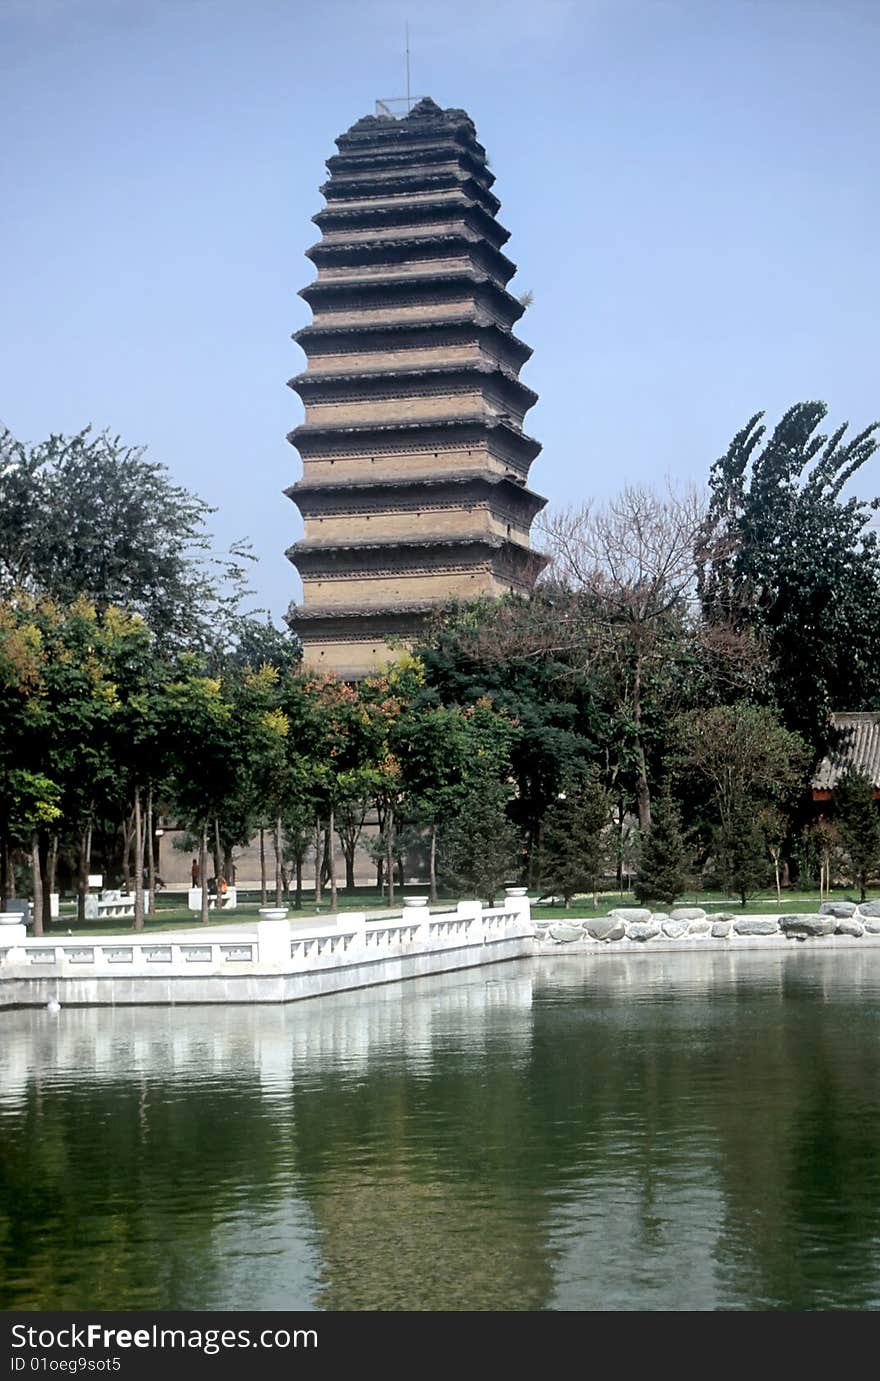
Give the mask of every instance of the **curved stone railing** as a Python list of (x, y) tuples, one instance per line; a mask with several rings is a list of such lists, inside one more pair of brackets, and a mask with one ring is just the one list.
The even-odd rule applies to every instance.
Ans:
[[(224, 1000), (213, 995), (218, 980), (230, 980), (229, 992), (242, 993), (241, 978), (298, 980), (283, 988), (283, 997), (314, 995), (305, 981), (311, 976), (321, 979), (314, 992), (395, 979), (526, 954), (534, 932), (527, 898), (515, 894), (502, 907), (484, 908), (477, 902), (461, 902), (452, 910), (431, 912), (426, 904), (407, 904), (399, 914), (369, 921), (365, 913), (342, 913), (333, 921), (314, 926), (291, 925), (286, 918), (261, 919), (251, 928), (199, 936), (197, 929), (156, 935), (125, 935), (110, 937), (29, 937), (18, 916), (0, 916), (0, 1006), (19, 1001), (31, 990), (40, 994), (51, 979), (67, 986), (69, 1000), (90, 1004), (98, 993), (123, 1001), (150, 1001), (159, 988), (148, 980), (165, 980), (165, 1000)], [(232, 996), (228, 1000), (260, 1000)]]

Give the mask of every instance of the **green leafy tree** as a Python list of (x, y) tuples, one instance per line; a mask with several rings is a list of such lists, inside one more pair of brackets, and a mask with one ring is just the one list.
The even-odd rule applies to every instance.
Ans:
[(672, 797), (667, 794), (655, 799), (650, 828), (642, 838), (637, 879), (633, 888), (638, 901), (658, 901), (670, 906), (687, 888), (691, 874), (692, 862), (683, 834), (679, 809)]
[(880, 806), (875, 799), (873, 782), (863, 773), (851, 768), (839, 781), (834, 791), (834, 816), (841, 843), (848, 859), (853, 882), (859, 887), (861, 901), (865, 900), (871, 877), (880, 869)]
[(601, 875), (609, 855), (608, 827), (610, 822), (610, 804), (606, 793), (598, 783), (593, 781), (552, 804), (543, 818), (537, 865), (537, 878), (543, 892), (563, 895), (565, 907), (570, 907), (572, 898), (578, 893), (596, 893)]
[(707, 792), (720, 824), (726, 827), (746, 802), (757, 810), (765, 804), (785, 802), (797, 796), (803, 788), (810, 759), (809, 749), (800, 736), (784, 728), (775, 712), (769, 708), (741, 702), (689, 712), (678, 719), (676, 726), (676, 758), (678, 769), (684, 776), (696, 779)]
[(89, 427), (73, 437), (55, 436), (33, 446), (17, 441), (6, 428), (0, 432), (0, 596), (18, 590), (53, 598), (60, 605), (70, 605), (83, 596), (101, 610), (110, 605), (141, 614), (163, 648), (212, 648), (225, 643), (245, 592), (246, 563), (252, 558), (245, 544), (236, 544), (225, 557), (214, 554), (204, 520), (212, 511), (196, 495), (172, 483), (166, 467), (147, 458), (144, 448), (128, 446), (107, 431), (95, 435)]
[(486, 780), (498, 781), (509, 776), (512, 750), (522, 731), (506, 714), (498, 712), (488, 698), (483, 698), (467, 707), (410, 703), (398, 721), (393, 739), (402, 767), (404, 809), (413, 823), (427, 827), (430, 900), (437, 900), (437, 841), (441, 822), (457, 814), (474, 783)]
[(844, 497), (846, 485), (878, 450), (877, 422), (845, 441), (846, 423), (829, 435), (818, 431), (829, 410), (823, 402), (803, 402), (789, 409), (769, 437), (758, 412), (735, 437), (727, 453), (713, 465), (710, 477), (711, 503), (696, 549), (701, 604), (706, 621), (717, 628), (755, 631), (767, 647), (769, 695), (782, 707), (787, 727), (800, 731), (817, 750), (826, 744), (829, 712), (838, 707), (874, 709), (880, 681), (880, 541), (871, 521), (874, 502)]
[(521, 836), (508, 815), (509, 788), (489, 778), (481, 783), (473, 782), (462, 801), (457, 815), (440, 832), (440, 856), (443, 873), (452, 886), (465, 888), (494, 906), (497, 893), (507, 883), (517, 878), (521, 871)]
[(765, 833), (760, 820), (746, 801), (740, 801), (714, 833), (714, 870), (721, 885), (731, 894), (739, 896), (742, 906), (746, 905), (749, 896), (767, 883), (769, 871)]
[(171, 754), (170, 784), (173, 797), (181, 817), (199, 838), (199, 861), (202, 890), (201, 921), (208, 921), (208, 896), (206, 887), (209, 827), (222, 816), (226, 798), (233, 781), (229, 769), (227, 740), (233, 708), (224, 693), (221, 678), (204, 676), (200, 661), (190, 655), (182, 659), (176, 676), (164, 686), (162, 707), (163, 729)]
[(523, 834), (530, 862), (537, 848), (543, 815), (568, 782), (579, 777), (591, 764), (600, 763), (609, 734), (609, 716), (599, 704), (599, 687), (580, 627), (567, 620), (555, 594), (537, 590), (531, 599), (514, 596), (450, 605), (415, 651), (425, 671), (419, 703), (467, 708), (484, 702), (506, 718), (518, 731), (510, 746), (510, 774), (517, 785), (510, 813)]

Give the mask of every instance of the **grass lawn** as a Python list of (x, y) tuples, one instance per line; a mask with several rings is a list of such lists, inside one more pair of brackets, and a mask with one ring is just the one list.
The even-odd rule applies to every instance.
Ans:
[[(78, 923), (76, 919), (76, 904), (70, 901), (61, 901), (61, 915), (43, 932), (48, 936), (99, 937), (134, 933), (129, 918), (110, 917)], [(163, 896), (157, 896), (157, 911), (155, 917), (145, 917), (144, 932), (150, 934), (189, 927), (200, 928), (199, 914), (189, 910), (179, 895)], [(258, 894), (238, 892), (238, 907), (233, 911), (209, 911), (209, 926), (234, 926), (256, 921), (261, 905)], [(352, 894), (340, 889), (337, 908), (332, 914), (346, 911), (389, 912), (387, 902), (378, 896), (375, 888), (357, 888)], [(302, 909), (288, 908), (288, 915), (291, 920), (324, 920), (331, 912), (328, 890), (320, 906), (312, 900), (305, 900)], [(403, 895), (424, 895), (423, 890), (409, 885)], [(399, 891), (395, 888), (395, 912), (400, 909)], [(441, 901), (440, 905), (453, 903), (455, 899), (451, 896)], [(274, 905), (271, 894), (266, 905)]]
[[(537, 904), (533, 893), (533, 914), (536, 919), (581, 919), (606, 915), (617, 907), (639, 905), (632, 894), (600, 893), (594, 909), (591, 898), (576, 898), (570, 908)], [(47, 936), (108, 936), (132, 933), (132, 927), (119, 917), (76, 923), (74, 902), (62, 902), (61, 917), (46, 930)], [(182, 904), (179, 895), (157, 897), (157, 915), (145, 918), (145, 933), (155, 933), (200, 925), (198, 916)], [(766, 894), (749, 899), (744, 911), (750, 914), (815, 913), (819, 908), (818, 893), (786, 891), (781, 906), (774, 897)], [(235, 911), (209, 911), (209, 926), (234, 926), (257, 920), (260, 904), (258, 894), (239, 894), (239, 903)], [(388, 911), (387, 903), (371, 888), (357, 888), (352, 894), (340, 889), (338, 912), (353, 910), (380, 913)], [(700, 905), (710, 914), (722, 911), (739, 912), (743, 910), (737, 898), (724, 897), (721, 893), (692, 893), (680, 898), (676, 905)], [(313, 900), (307, 900), (299, 910), (289, 909), (289, 918), (294, 921), (325, 920), (330, 913), (329, 893), (318, 907)], [(839, 889), (832, 893), (831, 899), (837, 901), (857, 901), (856, 892)], [(457, 898), (441, 895), (440, 905), (451, 905)], [(408, 886), (404, 895), (424, 895), (419, 889)], [(394, 906), (399, 909), (399, 892)]]
[[(766, 893), (750, 897), (744, 909), (739, 899), (728, 897), (716, 892), (691, 893), (677, 900), (675, 906), (702, 906), (708, 914), (723, 912), (754, 914), (765, 914), (818, 913), (820, 904), (818, 892), (784, 891), (781, 905), (774, 896)], [(533, 905), (533, 916), (538, 919), (581, 919), (606, 915), (617, 907), (640, 905), (631, 894), (624, 895), (601, 893), (595, 909), (590, 898), (576, 898), (568, 909), (561, 906)], [(858, 902), (858, 894), (854, 890), (836, 889), (824, 900)], [(660, 911), (670, 911), (674, 907), (656, 904), (650, 908)]]

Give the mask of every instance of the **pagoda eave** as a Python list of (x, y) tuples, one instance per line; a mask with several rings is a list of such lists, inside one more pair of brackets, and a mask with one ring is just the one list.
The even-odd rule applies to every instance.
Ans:
[(474, 443), (486, 438), (487, 433), (499, 433), (518, 451), (521, 459), (531, 462), (541, 451), (541, 444), (531, 437), (497, 418), (476, 415), (470, 417), (425, 419), (418, 421), (395, 421), (385, 424), (377, 423), (324, 426), (313, 424), (303, 424), (287, 434), (287, 440), (304, 456), (317, 453), (309, 447), (312, 442), (323, 443), (360, 441), (363, 445), (373, 437), (385, 443), (392, 437), (400, 437), (402, 447), (407, 440), (433, 431), (448, 441), (457, 432), (468, 433), (462, 440), (466, 445), (468, 438)]
[(351, 479), (329, 482), (319, 482), (299, 480), (282, 491), (298, 505), (300, 496), (332, 496), (338, 494), (366, 492), (412, 493), (417, 494), (426, 489), (452, 488), (456, 489), (469, 485), (487, 489), (505, 489), (534, 505), (536, 513), (547, 504), (548, 499), (528, 488), (524, 479), (481, 469), (471, 469), (446, 473), (428, 472), (403, 477)]
[(470, 327), (481, 338), (501, 339), (523, 363), (531, 357), (534, 350), (509, 330), (484, 313), (477, 311), (469, 315), (447, 316), (438, 315), (432, 318), (387, 323), (343, 324), (312, 322), (293, 333), (291, 338), (304, 349), (307, 343), (349, 339), (362, 349), (367, 341), (383, 339), (387, 335), (397, 337), (417, 337), (439, 332), (448, 333), (454, 330), (463, 331)]
[(288, 386), (304, 400), (333, 401), (334, 391), (344, 397), (347, 390), (341, 385), (354, 386), (383, 382), (401, 384), (429, 382), (433, 379), (459, 380), (463, 384), (472, 383), (476, 375), (484, 382), (494, 380), (510, 398), (515, 398), (525, 412), (537, 402), (538, 394), (519, 380), (513, 372), (481, 360), (470, 362), (457, 362), (413, 368), (391, 368), (387, 365), (345, 374), (341, 371), (304, 371), (288, 381)]

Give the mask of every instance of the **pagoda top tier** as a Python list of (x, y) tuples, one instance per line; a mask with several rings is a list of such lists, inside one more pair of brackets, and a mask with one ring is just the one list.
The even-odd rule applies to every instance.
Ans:
[(389, 113), (363, 116), (335, 141), (340, 151), (352, 151), (366, 143), (383, 142), (393, 147), (395, 143), (403, 144), (438, 136), (452, 137), (469, 146), (485, 161), (485, 149), (477, 141), (474, 123), (465, 111), (457, 108), (443, 109), (430, 97), (423, 97), (405, 114), (399, 116)]

